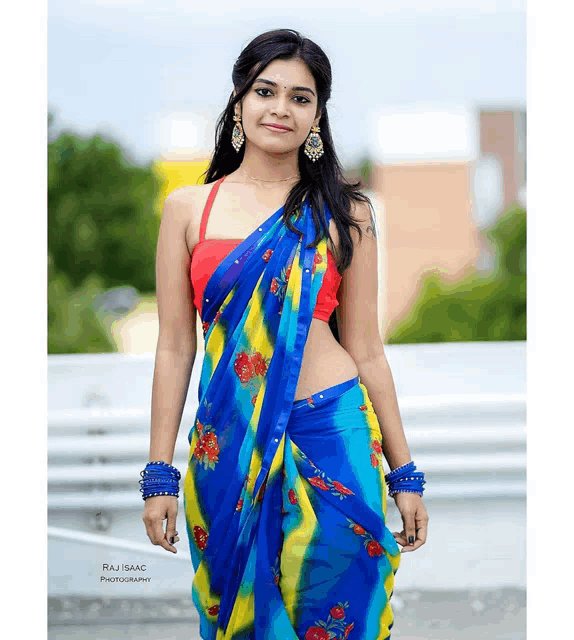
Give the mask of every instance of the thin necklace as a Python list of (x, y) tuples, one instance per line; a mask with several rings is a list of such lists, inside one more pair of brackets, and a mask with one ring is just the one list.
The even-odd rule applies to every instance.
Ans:
[(294, 175), (288, 178), (277, 180), (266, 180), (255, 178), (249, 175), (246, 170), (242, 167), (239, 168), (251, 179), (256, 181), (265, 182), (281, 182), (293, 179), (295, 177), (299, 177), (298, 173)]

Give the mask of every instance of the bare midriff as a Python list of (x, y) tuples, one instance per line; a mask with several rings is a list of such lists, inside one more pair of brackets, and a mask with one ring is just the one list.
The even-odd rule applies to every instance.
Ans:
[(304, 350), (302, 363), (294, 400), (306, 398), (329, 387), (345, 381), (358, 375), (358, 369), (352, 357), (336, 340), (327, 322), (318, 318), (313, 318), (310, 327), (306, 344)]

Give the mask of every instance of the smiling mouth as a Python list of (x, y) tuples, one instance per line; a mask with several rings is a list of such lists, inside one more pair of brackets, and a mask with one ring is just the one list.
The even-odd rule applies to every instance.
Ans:
[(271, 130), (281, 132), (285, 132), (292, 131), (291, 129), (283, 127), (280, 127), (272, 125), (267, 124), (263, 124), (263, 125)]

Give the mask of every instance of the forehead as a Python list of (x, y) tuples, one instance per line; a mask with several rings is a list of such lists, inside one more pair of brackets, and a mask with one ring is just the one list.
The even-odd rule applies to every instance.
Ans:
[(278, 83), (283, 83), (283, 86), (304, 85), (316, 90), (315, 82), (314, 78), (306, 64), (302, 61), (298, 59), (290, 60), (283, 60), (277, 59), (273, 61), (258, 74), (257, 78), (262, 77)]

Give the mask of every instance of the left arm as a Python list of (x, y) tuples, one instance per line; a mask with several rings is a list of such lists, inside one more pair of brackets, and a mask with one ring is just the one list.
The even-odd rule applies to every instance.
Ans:
[[(380, 426), (383, 452), (391, 470), (409, 462), (411, 458), (403, 427), (393, 378), (385, 353), (379, 329), (378, 312), (378, 249), (369, 207), (362, 203), (357, 203), (352, 215), (364, 231), (360, 240), (356, 229), (350, 228), (354, 249), (352, 263), (344, 273), (339, 290), (339, 305), (336, 309), (341, 344), (356, 363), (362, 383), (366, 387)], [(403, 546), (402, 552), (413, 551), (426, 542), (428, 515), (420, 495), (402, 492), (393, 496), (401, 515), (404, 527), (402, 531), (393, 533), (397, 542)]]
[(377, 240), (374, 234), (370, 213), (366, 205), (358, 203), (353, 216), (360, 225), (364, 235), (359, 242), (359, 233), (351, 226), (350, 231), (354, 246), (353, 260), (349, 268), (344, 272), (338, 294), (340, 304), (336, 309), (341, 345), (351, 355), (357, 366), (361, 380), (367, 389), (381, 428), (383, 452), (391, 470), (409, 462), (411, 458), (402, 423), (393, 378), (385, 353), (379, 329), (377, 289), (378, 285), (377, 253)]

